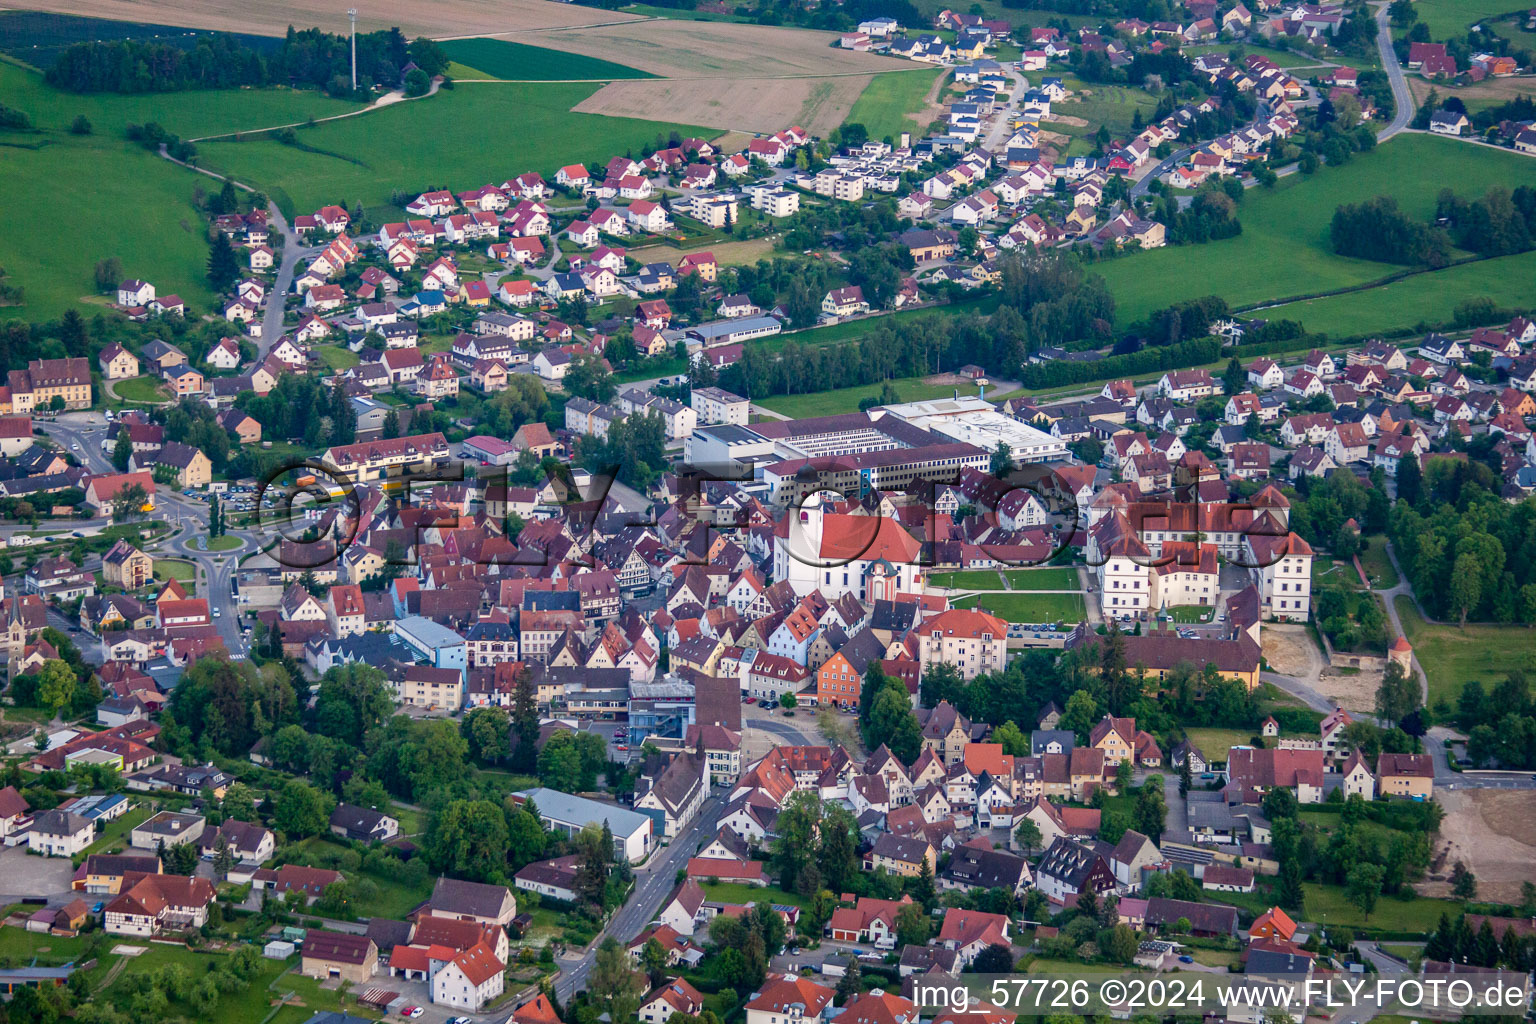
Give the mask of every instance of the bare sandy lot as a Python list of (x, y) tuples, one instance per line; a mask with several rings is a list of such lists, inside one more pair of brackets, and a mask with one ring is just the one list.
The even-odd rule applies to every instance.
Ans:
[[(29, 0), (25, 9), (107, 19), (176, 25), (214, 30), (281, 36), (290, 24), (300, 29), (315, 26), (331, 31), (347, 30), (346, 5), (318, 0), (264, 0), (254, 3), (226, 0)], [(377, 0), (359, 7), (359, 30), (369, 31), (397, 26), (408, 36), (427, 35), (437, 38), (643, 20), (637, 16), (544, 0), (434, 0), (429, 4), (399, 0)]]
[(1434, 853), (1432, 874), (1440, 876), (1440, 880), (1429, 880), (1415, 887), (1426, 896), (1449, 896), (1449, 873), (1457, 860), (1463, 860), (1477, 878), (1479, 899), (1517, 903), (1522, 882), (1531, 878), (1531, 865), (1536, 858), (1536, 790), (1472, 790), (1437, 787), (1436, 797), (1446, 812)]
[(1323, 667), (1320, 653), (1304, 627), (1293, 625), (1267, 624), (1261, 631), (1262, 653), (1275, 673), (1302, 678), (1316, 675)]
[(869, 74), (818, 78), (645, 79), (610, 82), (572, 109), (579, 112), (667, 121), (748, 132), (773, 132), (795, 123), (821, 136), (839, 125), (869, 82)]
[(573, 28), (509, 25), (500, 38), (603, 58), (668, 78), (851, 74), (896, 69), (907, 64), (888, 57), (833, 48), (835, 33), (744, 24), (651, 19), (640, 23), (612, 24)]

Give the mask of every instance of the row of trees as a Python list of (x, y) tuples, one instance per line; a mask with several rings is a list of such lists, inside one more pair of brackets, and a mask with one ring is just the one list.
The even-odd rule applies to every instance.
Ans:
[[(198, 35), (188, 47), (167, 43), (124, 40), (76, 43), (62, 52), (46, 73), (46, 80), (54, 87), (80, 93), (108, 92), (127, 93), (162, 92), (197, 88), (214, 89), (284, 85), (329, 89), (338, 94), (351, 92), (351, 54), (349, 37), (312, 28), (301, 31), (291, 28), (274, 51), (266, 52), (225, 33)], [(439, 45), (423, 36), (408, 42), (398, 28), (357, 35), (356, 40), (358, 83), (397, 88), (405, 68), (413, 63), (428, 76), (445, 72), (449, 58)]]
[(1492, 475), (1484, 464), (1459, 460), (1429, 460), (1421, 481), (1410, 488), (1419, 497), (1416, 505), (1402, 491), (1390, 517), (1390, 533), (1400, 563), (1429, 616), (1460, 620), (1536, 623), (1536, 501), (1505, 502), (1483, 482)]
[(1469, 201), (1458, 198), (1451, 189), (1443, 189), (1437, 200), (1436, 217), (1446, 221), (1456, 246), (1488, 256), (1499, 256), (1528, 251), (1536, 244), (1536, 189), (1523, 184), (1512, 192), (1504, 187), (1492, 187), (1481, 198)]

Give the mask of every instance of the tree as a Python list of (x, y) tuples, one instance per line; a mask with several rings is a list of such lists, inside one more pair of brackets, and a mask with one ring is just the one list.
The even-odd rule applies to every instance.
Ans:
[(1179, 764), (1179, 790), (1181, 798), (1187, 797), (1193, 781), (1192, 769), (1191, 765), (1192, 759), (1188, 755)]
[(792, 710), (796, 708), (798, 704), (798, 700), (795, 694), (791, 691), (786, 690), (780, 697), (779, 702), (780, 707), (786, 710)]
[(462, 731), (469, 744), (471, 755), (485, 763), (494, 764), (506, 758), (508, 754), (509, 719), (505, 711), (498, 708), (475, 708), (463, 720)]
[(507, 830), (508, 838), (507, 855), (511, 868), (515, 872), (530, 863), (541, 858), (544, 853), (549, 838), (539, 818), (528, 810), (526, 803), (507, 814)]
[(511, 764), (512, 770), (526, 773), (534, 769), (537, 763), (537, 742), (539, 734), (539, 715), (531, 672), (525, 666), (515, 677), (511, 716), (512, 729), (517, 741), (512, 751)]
[(407, 97), (419, 97), (424, 95), (429, 91), (431, 83), (430, 76), (420, 68), (414, 68), (405, 75), (405, 93)]
[(1482, 595), (1482, 564), (1475, 553), (1468, 551), (1456, 557), (1450, 580), (1450, 597), (1451, 609), (1459, 618), (1459, 625), (1464, 628), (1469, 614), (1480, 602)]
[(77, 683), (77, 678), (74, 672), (66, 662), (56, 659), (46, 660), (39, 674), (38, 697), (40, 702), (53, 716), (57, 716), (63, 707), (69, 705), (73, 697)]
[(981, 951), (966, 970), (974, 973), (987, 974), (1007, 974), (1013, 971), (1014, 965), (1010, 947), (1000, 944), (991, 944)]
[(1020, 822), (1015, 831), (1015, 838), (1019, 845), (1026, 853), (1030, 853), (1041, 848), (1043, 844), (1043, 836), (1039, 827), (1033, 819), (1025, 817)]
[(1451, 878), (1452, 886), (1452, 892), (1455, 897), (1464, 901), (1469, 901), (1475, 898), (1477, 893), (1477, 883), (1474, 874), (1462, 861), (1458, 860), (1453, 869)]
[(122, 269), (120, 260), (116, 257), (111, 257), (96, 262), (94, 269), (94, 280), (98, 292), (106, 293), (115, 292), (122, 279)]
[(330, 796), (299, 780), (290, 780), (277, 797), (274, 805), (273, 824), (291, 838), (302, 838), (315, 835), (327, 829), (333, 802)]
[(1230, 359), (1222, 376), (1224, 391), (1229, 396), (1237, 394), (1243, 390), (1246, 384), (1246, 373), (1237, 357), (1233, 355)]
[(640, 958), (640, 967), (646, 974), (651, 986), (657, 986), (665, 979), (668, 965), (668, 952), (654, 936), (642, 948)]
[(365, 735), (385, 721), (394, 711), (394, 702), (383, 670), (363, 663), (352, 663), (329, 669), (320, 681), (315, 707), (316, 731), (320, 734), (357, 747), (361, 746)]
[(1101, 951), (1108, 960), (1127, 965), (1134, 961), (1139, 945), (1135, 931), (1126, 924), (1116, 924), (1107, 930), (1106, 941), (1101, 942)]
[(423, 843), (429, 866), (436, 873), (483, 883), (504, 883), (508, 840), (506, 817), (497, 804), (487, 800), (454, 800), (444, 805), (431, 817)]
[(128, 471), (129, 461), (133, 453), (132, 444), (129, 432), (126, 428), (120, 428), (112, 450), (111, 459), (115, 468), (120, 472), (124, 473)]
[(1147, 778), (1139, 791), (1133, 814), (1133, 827), (1156, 842), (1160, 839), (1165, 827), (1167, 809), (1164, 799), (1161, 775), (1152, 775)]
[(80, 136), (88, 136), (92, 134), (93, 130), (93, 126), (87, 117), (83, 114), (79, 114), (72, 121), (69, 129), (72, 134)]
[(932, 867), (928, 860), (924, 859), (920, 865), (919, 873), (911, 879), (909, 891), (913, 899), (917, 904), (921, 905), (925, 912), (931, 909), (935, 905), (937, 898)]
[(1360, 910), (1367, 921), (1381, 894), (1384, 874), (1382, 866), (1372, 863), (1360, 863), (1353, 866), (1348, 872), (1345, 882), (1346, 898)]
[(207, 278), (214, 291), (222, 293), (232, 287), (239, 278), (241, 271), (239, 259), (228, 236), (222, 232), (217, 232), (210, 244), (210, 251), (207, 263)]
[(991, 740), (1001, 745), (1003, 753), (1010, 756), (1019, 757), (1030, 756), (1030, 743), (1028, 738), (1011, 719), (994, 729)]
[(112, 502), (113, 518), (119, 520), (130, 520), (141, 517), (144, 513), (144, 507), (150, 503), (149, 495), (143, 484), (134, 481), (119, 489)]
[(588, 992), (593, 995), (598, 1006), (608, 1015), (608, 1019), (615, 1022), (629, 1020), (637, 1010), (645, 989), (644, 977), (633, 967), (628, 952), (610, 935), (603, 940), (597, 951), (588, 980)]
[[(862, 973), (857, 960), (850, 960), (843, 976), (839, 979), (835, 992), (836, 1001), (844, 1006), (849, 1001), (862, 993)], [(898, 912), (898, 936), (899, 936), (899, 916)], [(902, 940), (898, 937), (898, 943)]]
[(1417, 681), (1409, 678), (1400, 664), (1396, 662), (1389, 662), (1382, 681), (1376, 692), (1376, 715), (1390, 725), (1400, 723), (1419, 707), (1421, 692)]
[(929, 914), (921, 903), (915, 902), (899, 908), (895, 921), (898, 944), (922, 946), (927, 944), (931, 929), (931, 919)]

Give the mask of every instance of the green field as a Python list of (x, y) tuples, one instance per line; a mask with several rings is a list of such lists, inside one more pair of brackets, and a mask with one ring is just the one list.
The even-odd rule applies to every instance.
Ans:
[(1428, 624), (1418, 613), (1411, 599), (1404, 595), (1397, 595), (1395, 606), (1415, 655), (1427, 677), (1430, 706), (1443, 698), (1454, 704), (1465, 682), (1476, 679), (1489, 689), (1513, 670), (1536, 671), (1536, 631), (1519, 626), (1469, 623), (1464, 629), (1451, 624)]
[(806, 901), (803, 897), (772, 886), (755, 886), (744, 883), (728, 883), (700, 880), (700, 884), (709, 899), (716, 901), (741, 904), (756, 902), (764, 902), (804, 907)]
[[(1390, 192), (1411, 215), (1430, 218), (1438, 191), (1451, 182), (1463, 196), (1479, 196), (1494, 184), (1509, 188), (1536, 181), (1536, 161), (1523, 156), (1413, 133), (1400, 136), (1340, 168), (1325, 168), (1310, 179), (1296, 173), (1281, 179), (1275, 190), (1251, 189), (1239, 210), (1244, 232), (1238, 237), (1196, 246), (1168, 247), (1096, 266), (1117, 298), (1117, 323), (1129, 324), (1174, 301), (1216, 293), (1237, 306), (1368, 283), (1404, 269), (1398, 266), (1335, 256), (1329, 247), (1328, 228), (1336, 206)], [(1298, 303), (1267, 310), (1264, 316), (1301, 318), (1312, 329), (1347, 336), (1362, 322), (1370, 331), (1381, 316), (1413, 324), (1423, 314), (1402, 312), (1406, 303), (1445, 319), (1461, 300), (1473, 294), (1530, 294), (1513, 286), (1530, 280), (1533, 254), (1527, 254), (1405, 281), (1399, 288), (1375, 290), (1317, 302), (1315, 310)]]
[(998, 572), (991, 570), (970, 570), (931, 574), (929, 578), (930, 585), (953, 589), (972, 590), (994, 590), (1000, 585)]
[(1057, 623), (1075, 624), (1086, 619), (1085, 603), (1082, 594), (1036, 594), (1013, 592), (994, 592), (963, 598), (953, 602), (955, 607), (966, 608), (979, 606), (1009, 622), (1030, 624)]
[(1070, 126), (1052, 122), (1042, 127), (1067, 134), (1093, 134), (1100, 125), (1106, 125), (1115, 135), (1124, 135), (1131, 130), (1136, 110), (1141, 112), (1143, 122), (1151, 121), (1157, 106), (1157, 99), (1142, 89), (1085, 82), (1070, 74), (1062, 76), (1063, 86), (1076, 94), (1072, 98), (1052, 105), (1053, 113), (1082, 119), (1088, 122), (1088, 127)]
[[(357, 106), (312, 92), (275, 89), (179, 92), (172, 94), (76, 96), (50, 88), (37, 73), (0, 61), (0, 102), (28, 113), (38, 131), (0, 133), (0, 264), (25, 291), (24, 304), (11, 310), (31, 320), (46, 320), (83, 301), (95, 301), (92, 271), (96, 261), (116, 255), (126, 276), (151, 280), (162, 295), (177, 293), (193, 308), (215, 301), (203, 278), (207, 252), (205, 215), (192, 204), (194, 189), (214, 190), (216, 183), (176, 167), (123, 140), (126, 124), (157, 121), (185, 138), (220, 131), (255, 128), (344, 112)], [(95, 134), (84, 137), (68, 134), (67, 127), (79, 113), (90, 119)], [(43, 197), (69, 197), (61, 201), (42, 201)]]
[[(485, 84), (439, 93), (431, 102), (400, 103), (362, 117), (327, 123), (297, 132), (304, 150), (269, 139), (212, 142), (200, 147), (203, 164), (269, 189), (286, 210), (311, 210), (340, 198), (369, 207), (386, 206), (394, 189), (415, 192), (436, 184), (465, 189), (530, 169), (550, 175), (560, 165), (575, 162), (604, 162), (615, 154), (638, 153), (644, 145), (666, 140), (668, 133), (711, 136), (718, 133), (702, 128), (569, 112), (599, 87), (592, 84)], [(516, 132), (492, 130), (492, 126), (516, 124)], [(380, 145), (382, 139), (400, 140), (399, 144)]]
[(1324, 330), (1336, 337), (1351, 337), (1382, 331), (1413, 328), (1420, 324), (1450, 324), (1455, 306), (1467, 298), (1487, 296), (1502, 308), (1527, 308), (1532, 294), (1526, 283), (1536, 275), (1536, 251), (1521, 254), (1472, 263), (1413, 276), (1403, 280), (1347, 294), (1268, 307), (1262, 312), (1266, 318), (1299, 320), (1311, 330)]
[[(203, 278), (208, 252), (204, 214), (191, 203), (197, 181), (192, 174), (113, 137), (81, 138), (60, 134), (20, 137), (0, 132), (0, 265), (8, 270), (12, 282), (25, 288), (24, 305), (3, 311), (37, 321), (49, 319), (82, 302), (105, 302), (94, 295), (93, 267), (101, 258), (118, 257), (124, 275), (153, 281), (160, 295), (179, 294), (190, 307), (206, 309), (216, 300)], [(68, 217), (60, 217), (60, 205), (38, 200), (45, 195), (70, 196)]]
[[(753, 403), (795, 419), (855, 412), (862, 399), (879, 397), (886, 382), (804, 394), (776, 396)], [(925, 383), (925, 376), (891, 380), (888, 384), (894, 385), (902, 402), (917, 401), (951, 396), (955, 390), (955, 385)], [(972, 385), (959, 388), (962, 396), (975, 393)]]
[(153, 560), (153, 570), (156, 578), (162, 580), (176, 580), (189, 587), (193, 582), (196, 570), (195, 563), (186, 560), (174, 558), (166, 558)]
[(1368, 919), (1344, 895), (1343, 887), (1308, 882), (1304, 883), (1305, 903), (1305, 920), (1335, 925), (1405, 932), (1431, 932), (1443, 913), (1457, 914), (1462, 906), (1460, 902), (1419, 897), (1405, 900), (1389, 896), (1382, 896)]
[(1512, 4), (1507, 0), (1417, 0), (1414, 6), (1418, 19), (1429, 27), (1431, 39), (1438, 41), (1463, 37), (1472, 24), (1487, 18), (1496, 18), (1514, 11), (1523, 11), (1530, 9), (1523, 5)]
[(453, 61), (498, 79), (541, 81), (595, 79), (628, 79), (651, 78), (656, 76), (627, 66), (596, 58), (503, 40), (483, 38), (449, 40), (440, 45)]
[(216, 552), (233, 550), (242, 546), (243, 542), (240, 538), (228, 535), (209, 538), (206, 542), (206, 550)]
[(872, 141), (889, 137), (898, 142), (902, 131), (920, 132), (926, 128), (926, 123), (919, 124), (916, 116), (924, 108), (924, 101), (934, 82), (933, 68), (926, 68), (919, 71), (890, 72), (874, 75), (844, 120), (848, 122), (864, 124)]
[(280, 88), (182, 91), (173, 93), (76, 95), (47, 86), (40, 74), (0, 60), (0, 101), (26, 112), (38, 128), (65, 130), (79, 113), (90, 119), (96, 136), (119, 139), (129, 123), (156, 122), (184, 138), (191, 139), (215, 133), (256, 130), (344, 113), (361, 107), (357, 102), (333, 99), (317, 91)]
[(1236, 729), (1212, 727), (1208, 728), (1185, 728), (1186, 738), (1198, 748), (1208, 760), (1223, 761), (1227, 759), (1229, 749), (1236, 745), (1248, 745), (1253, 732)]
[(644, 4), (631, 4), (621, 8), (624, 13), (660, 18), (680, 20), (732, 22), (751, 22), (752, 19), (737, 15), (714, 12), (661, 7)]
[(1076, 569), (1064, 567), (1021, 569), (1004, 572), (1010, 587), (1014, 590), (1030, 591), (1035, 590), (1078, 590), (1081, 584)]

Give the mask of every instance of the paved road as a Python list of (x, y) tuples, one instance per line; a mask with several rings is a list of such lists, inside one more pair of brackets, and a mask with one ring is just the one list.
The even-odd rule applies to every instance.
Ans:
[(1395, 110), (1394, 118), (1378, 136), (1378, 142), (1384, 142), (1406, 129), (1417, 111), (1401, 65), (1392, 46), (1389, 10), (1389, 3), (1380, 3), (1376, 13), (1378, 28), (1378, 46), (1381, 62), (1388, 75), (1394, 98)]
[[(254, 543), (249, 534), (233, 531), (245, 544), (244, 548), (227, 552), (205, 552), (193, 547), (195, 539), (207, 533), (207, 507), (205, 503), (177, 493), (168, 488), (159, 488), (156, 495), (156, 510), (149, 518), (171, 524), (178, 529), (170, 538), (159, 543), (172, 549), (168, 553), (191, 560), (197, 567), (199, 592), (209, 600), (210, 615), (217, 612), (214, 623), (231, 654), (241, 654), (245, 650), (238, 620), (238, 611), (233, 605), (230, 580), (242, 551), (249, 550)], [(99, 413), (67, 413), (54, 420), (40, 424), (44, 432), (65, 447), (93, 473), (115, 473), (116, 469), (100, 447), (105, 422)]]
[(663, 901), (673, 888), (676, 873), (707, 838), (715, 834), (726, 791), (718, 789), (704, 804), (688, 829), (672, 840), (668, 846), (658, 851), (646, 865), (636, 869), (636, 888), (630, 899), (614, 915), (579, 959), (562, 961), (555, 985), (556, 994), (563, 1004), (579, 989), (583, 989), (593, 964), (598, 946), (610, 935), (622, 943), (632, 940), (653, 920)]
[(299, 262), (321, 251), (319, 247), (306, 247), (298, 233), (292, 228), (275, 202), (269, 202), (268, 229), (284, 236), (284, 243), (276, 277), (267, 295), (266, 307), (262, 321), (262, 334), (258, 342), (257, 364), (261, 363), (283, 335), (286, 304)]

